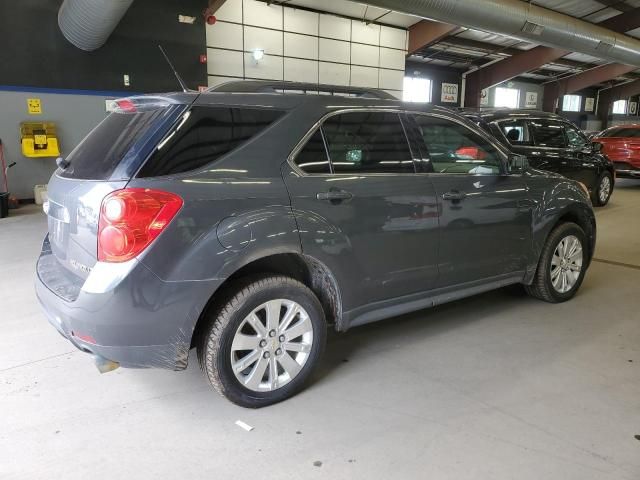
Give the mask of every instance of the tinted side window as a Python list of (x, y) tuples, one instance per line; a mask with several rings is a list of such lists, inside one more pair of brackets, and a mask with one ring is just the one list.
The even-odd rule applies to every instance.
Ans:
[(566, 147), (566, 138), (565, 138), (563, 125), (559, 122), (540, 120), (532, 120), (529, 123), (536, 146), (562, 148)]
[(500, 122), (499, 125), (502, 132), (509, 142), (510, 144), (518, 146), (519, 145), (527, 146), (533, 144), (527, 122), (524, 120), (509, 120), (511, 121)]
[(415, 115), (416, 120), (429, 153), (429, 157), (433, 172), (440, 173), (469, 174), (497, 174), (501, 173), (502, 156), (496, 148), (480, 136), (465, 126), (446, 119), (421, 115)]
[(313, 135), (309, 139), (305, 145), (296, 156), (295, 161), (296, 165), (302, 170), (307, 173), (314, 174), (325, 174), (330, 173), (330, 166), (326, 150), (320, 129), (317, 129)]
[(398, 115), (390, 112), (350, 112), (336, 115), (329, 118), (323, 124), (323, 129), (334, 173), (414, 173), (415, 169), (407, 139)]
[(265, 109), (204, 107), (193, 107), (171, 131), (145, 164), (138, 176), (147, 177), (180, 173), (194, 170), (212, 162), (240, 146), (265, 129), (282, 116), (284, 112)]

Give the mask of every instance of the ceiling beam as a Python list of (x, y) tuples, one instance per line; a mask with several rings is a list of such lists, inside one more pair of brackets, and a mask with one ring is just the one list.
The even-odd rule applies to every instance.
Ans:
[(421, 21), (409, 27), (409, 31), (408, 54), (410, 55), (420, 50), (428, 47), (438, 42), (458, 29), (459, 27), (453, 25), (427, 20), (421, 20)]
[[(465, 106), (477, 108), (480, 104), (481, 91), (517, 76), (522, 73), (536, 69), (547, 63), (557, 63), (563, 57), (572, 52), (565, 50), (542, 46), (538, 46), (531, 50), (518, 52), (509, 58), (473, 72), (467, 76), (465, 91)], [(598, 24), (617, 32), (625, 32), (640, 27), (640, 8), (629, 7), (628, 12), (613, 17)], [(569, 92), (562, 93), (563, 89), (561, 84), (558, 89), (545, 88), (545, 110), (555, 104), (558, 97), (548, 98), (548, 94), (552, 96), (555, 90), (562, 95)], [(637, 69), (617, 64), (611, 67), (612, 71), (619, 70), (628, 73)], [(583, 79), (590, 79), (591, 75), (586, 75)], [(590, 85), (586, 85), (573, 91), (577, 91)], [(616, 77), (608, 77), (607, 80)]]
[(637, 67), (617, 64), (609, 64), (594, 68), (572, 76), (566, 77), (560, 80), (551, 82), (546, 84), (544, 91), (543, 109), (548, 112), (555, 112), (557, 99), (562, 98), (564, 95), (574, 93), (590, 86), (602, 83), (616, 78), (629, 73), (637, 69)]

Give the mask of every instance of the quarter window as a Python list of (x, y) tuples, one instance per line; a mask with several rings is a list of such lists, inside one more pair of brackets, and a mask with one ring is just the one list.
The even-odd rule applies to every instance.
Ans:
[(422, 115), (416, 115), (415, 118), (420, 130), (423, 139), (429, 153), (429, 162), (431, 166), (427, 165), (427, 170), (438, 173), (488, 175), (501, 173), (501, 155), (493, 145), (468, 128), (450, 120)]
[(536, 145), (543, 147), (563, 148), (567, 146), (563, 125), (559, 122), (539, 120), (530, 121), (530, 126)]
[(295, 159), (296, 165), (302, 170), (307, 173), (314, 174), (326, 174), (330, 173), (330, 166), (321, 132), (318, 128), (313, 135), (309, 139), (303, 148), (298, 154)]
[(331, 162), (334, 173), (415, 173), (415, 168), (411, 153), (405, 133), (398, 114), (389, 112), (350, 112), (332, 116), (324, 122), (322, 128), (324, 133)]
[(193, 107), (169, 133), (159, 145), (139, 173), (138, 177), (148, 177), (181, 173), (194, 170), (214, 161), (244, 144), (268, 127), (285, 113), (277, 110), (246, 108)]

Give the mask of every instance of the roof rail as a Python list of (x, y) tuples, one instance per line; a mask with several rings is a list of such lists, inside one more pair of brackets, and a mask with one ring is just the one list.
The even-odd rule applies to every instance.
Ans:
[(319, 94), (332, 95), (391, 100), (398, 100), (393, 95), (380, 89), (319, 84), (299, 82), (281, 81), (265, 81), (242, 80), (227, 82), (207, 89), (206, 92), (227, 93), (260, 93), (283, 94)]

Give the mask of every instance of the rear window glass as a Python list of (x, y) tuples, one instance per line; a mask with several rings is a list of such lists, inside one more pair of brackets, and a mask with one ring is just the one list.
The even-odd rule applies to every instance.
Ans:
[(617, 129), (612, 129), (604, 132), (601, 136), (603, 138), (636, 138), (640, 137), (640, 128), (615, 128)]
[(268, 127), (283, 115), (284, 111), (267, 109), (248, 108), (200, 107), (190, 109), (159, 145), (140, 171), (137, 177), (147, 177), (176, 174), (194, 170), (212, 162), (242, 145)]
[(152, 111), (133, 113), (112, 113), (103, 120), (66, 158), (69, 163), (68, 167), (59, 173), (61, 177), (79, 179), (102, 180), (109, 179), (121, 161), (140, 137), (145, 134), (158, 118), (166, 112), (162, 109)]

